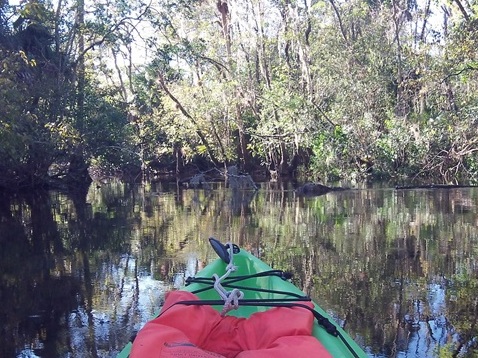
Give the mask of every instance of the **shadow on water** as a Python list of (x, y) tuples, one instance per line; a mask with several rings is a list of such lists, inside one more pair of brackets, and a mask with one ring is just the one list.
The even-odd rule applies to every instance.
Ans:
[(210, 236), (232, 241), (249, 250), (271, 265), (294, 273), (294, 282), (332, 314), (366, 350), (371, 357), (432, 357), (446, 354), (463, 357), (476, 355), (478, 306), (476, 295), (478, 284), (478, 189), (444, 190), (394, 190), (390, 189), (356, 190), (332, 193), (319, 197), (298, 197), (290, 186), (265, 185), (258, 191), (231, 191), (218, 185), (212, 190), (186, 190), (174, 184), (160, 183), (130, 186), (114, 182), (100, 187), (92, 184), (88, 192), (67, 195), (57, 192), (44, 192), (26, 195), (2, 196), (0, 200), (0, 318), (3, 324), (0, 345), (0, 357), (112, 357), (158, 309), (167, 290), (181, 285), (184, 276), (193, 275), (215, 256), (205, 241)]
[(79, 282), (72, 277), (61, 275), (66, 270), (60, 259), (66, 251), (51, 212), (51, 202), (48, 194), (43, 192), (22, 197), (2, 197), (0, 213), (0, 246), (0, 272), (2, 272), (0, 313), (2, 327), (0, 355), (4, 357), (14, 357), (18, 352), (20, 347), (29, 347), (32, 351), (39, 350), (53, 356), (58, 352), (51, 352), (48, 342), (55, 343), (62, 338), (59, 335), (62, 318), (77, 306), (76, 295), (80, 287)]
[[(0, 317), (2, 321), (2, 332), (0, 346), (0, 357), (26, 356), (57, 357), (73, 356), (84, 357), (107, 356), (127, 340), (136, 323), (130, 321), (131, 312), (138, 310), (149, 317), (157, 307), (162, 285), (146, 276), (144, 280), (136, 258), (128, 254), (130, 249), (131, 228), (138, 220), (127, 213), (133, 212), (134, 201), (123, 186), (95, 195), (96, 209), (87, 199), (87, 192), (68, 196), (55, 192), (42, 192), (2, 197), (0, 208), (0, 270), (1, 274)], [(144, 289), (155, 297), (139, 297)]]

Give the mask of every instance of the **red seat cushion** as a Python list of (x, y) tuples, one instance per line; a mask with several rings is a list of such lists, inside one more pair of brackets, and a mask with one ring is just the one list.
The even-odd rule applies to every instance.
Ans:
[[(134, 358), (143, 357), (176, 357), (190, 358), (231, 357), (244, 358), (260, 357), (283, 358), (312, 357), (332, 357), (315, 337), (311, 336), (314, 318), (311, 312), (299, 307), (290, 308), (280, 307), (253, 314), (248, 319), (231, 316), (222, 317), (216, 310), (209, 306), (188, 306), (180, 304), (174, 306), (175, 302), (186, 300), (198, 300), (197, 296), (187, 291), (172, 291), (167, 296), (161, 315), (147, 323), (139, 333), (134, 341), (130, 357)], [(308, 306), (313, 307), (312, 303), (307, 302)]]

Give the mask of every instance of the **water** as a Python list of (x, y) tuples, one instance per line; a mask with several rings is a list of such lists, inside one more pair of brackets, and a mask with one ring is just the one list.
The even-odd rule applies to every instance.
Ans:
[(218, 185), (213, 191), (185, 190), (173, 184), (153, 184), (130, 186), (115, 182), (100, 186), (93, 184), (86, 193), (70, 196), (53, 191), (24, 196), (2, 196), (0, 202), (0, 317), (2, 324), (0, 357), (114, 357), (128, 340), (159, 308), (167, 291), (182, 284), (184, 277), (192, 275), (216, 256), (206, 242), (210, 235), (224, 241), (231, 241), (251, 251), (273, 266), (294, 273), (294, 282), (331, 314), (372, 357), (436, 357), (449, 351), (463, 357), (476, 355), (478, 307), (476, 296), (478, 284), (478, 190), (474, 188), (431, 190), (364, 189), (331, 193), (318, 197), (299, 197), (288, 187), (265, 185), (258, 191), (233, 192)]

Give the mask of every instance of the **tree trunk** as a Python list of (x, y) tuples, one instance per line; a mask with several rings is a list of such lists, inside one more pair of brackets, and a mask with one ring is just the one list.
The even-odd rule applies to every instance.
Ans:
[[(77, 129), (81, 136), (85, 131), (85, 89), (86, 83), (85, 60), (85, 42), (83, 30), (85, 19), (85, 5), (84, 0), (78, 0), (77, 3), (76, 26), (78, 35), (78, 62), (76, 75), (77, 81), (77, 105), (76, 117)], [(88, 184), (91, 182), (91, 178), (88, 172), (88, 166), (83, 152), (84, 144), (80, 138), (80, 143), (73, 150), (69, 159), (70, 163), (68, 171), (68, 176), (66, 180), (69, 185), (75, 186), (79, 184)]]
[[(249, 171), (251, 167), (251, 158), (247, 148), (249, 143), (249, 141), (245, 131), (244, 122), (242, 116), (242, 109), (239, 103), (241, 102), (241, 92), (239, 87), (235, 85), (235, 94), (236, 98), (235, 103), (235, 111), (236, 123), (238, 130), (238, 136), (239, 140), (238, 147), (238, 153), (237, 153), (242, 170)], [(227, 0), (218, 0), (216, 4), (217, 8), (221, 15), (221, 22), (222, 32), (226, 45), (229, 68), (232, 74), (234, 69), (231, 49), (231, 39), (229, 27), (230, 27), (229, 20), (230, 15)]]
[(89, 185), (92, 180), (90, 176), (88, 171), (89, 165), (85, 160), (83, 155), (71, 154), (70, 158), (70, 162), (68, 170), (68, 176), (66, 180), (69, 185), (73, 187), (80, 185)]
[(84, 15), (85, 11), (84, 4), (84, 0), (77, 0), (77, 14), (76, 25), (78, 32), (78, 55), (79, 53), (77, 72), (77, 123), (79, 132), (83, 134), (84, 120), (84, 111), (85, 89), (85, 63), (84, 59), (85, 49), (85, 43), (83, 31), (84, 23)]

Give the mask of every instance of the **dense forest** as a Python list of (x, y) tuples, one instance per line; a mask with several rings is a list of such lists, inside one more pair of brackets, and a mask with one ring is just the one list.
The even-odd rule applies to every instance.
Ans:
[(478, 97), (478, 4), (473, 0), (316, 0), (312, 1), (276, 0), (181, 0), (143, 1), (25, 0), (15, 4), (0, 0), (0, 188), (18, 188), (87, 183), (91, 176), (117, 176), (128, 180), (167, 173), (178, 175), (235, 165), (242, 171), (266, 177), (303, 177), (316, 181), (382, 179), (415, 179), (438, 183), (470, 183), (478, 177), (478, 138), (476, 134)]

